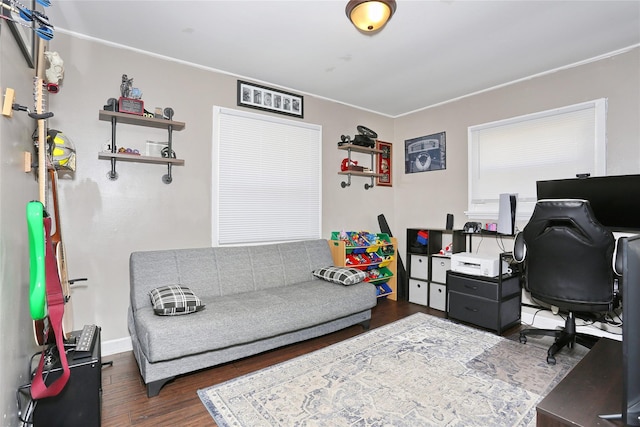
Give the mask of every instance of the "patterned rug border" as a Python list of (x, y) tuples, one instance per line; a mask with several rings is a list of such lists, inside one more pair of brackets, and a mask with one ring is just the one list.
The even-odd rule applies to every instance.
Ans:
[[(512, 351), (532, 364), (531, 369), (549, 369), (545, 359), (547, 343), (532, 341), (525, 346), (511, 339), (449, 320), (422, 313), (415, 313), (409, 316), (386, 325), (370, 330), (320, 349), (197, 391), (199, 397), (216, 423), (221, 427), (250, 425), (234, 419), (233, 410), (229, 408), (220, 395), (230, 389), (250, 383), (258, 389), (246, 391), (253, 396), (275, 387), (270, 381), (262, 389), (256, 384), (262, 384), (264, 379), (271, 375), (280, 376), (279, 382), (289, 383), (298, 377), (318, 369), (321, 363), (330, 365), (349, 358), (363, 351), (374, 351), (374, 347), (384, 345), (394, 338), (411, 332), (412, 329), (421, 327), (440, 328), (446, 331), (449, 344), (453, 337), (457, 339), (454, 347), (466, 350), (470, 359), (464, 363), (468, 364), (465, 381), (485, 381), (508, 385), (522, 389), (522, 398), (529, 406), (523, 409), (522, 402), (508, 403), (517, 406), (517, 425), (535, 425), (535, 404), (573, 368), (584, 354), (563, 354), (557, 365), (555, 376), (550, 383), (543, 383), (537, 390), (535, 385), (529, 391), (525, 381), (534, 381), (516, 368), (511, 367), (513, 372), (503, 372), (492, 360), (508, 365), (510, 360), (500, 359), (505, 350)], [(265, 422), (261, 425), (283, 425), (271, 415), (264, 416), (272, 422)], [(431, 343), (427, 348), (430, 352), (439, 349)], [(215, 395), (218, 404), (214, 403), (210, 394)], [(483, 360), (482, 355), (487, 355), (488, 360)], [(457, 425), (453, 419), (451, 425)], [(510, 385), (515, 380), (516, 385)]]

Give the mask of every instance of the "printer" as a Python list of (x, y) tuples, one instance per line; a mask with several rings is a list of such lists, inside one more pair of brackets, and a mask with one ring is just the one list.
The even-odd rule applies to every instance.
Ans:
[(460, 253), (455, 253), (451, 255), (451, 271), (472, 275), (488, 277), (495, 277), (499, 275), (499, 263), (502, 263), (502, 273), (504, 274), (509, 272), (507, 263), (501, 259), (499, 255), (491, 256), (475, 254), (467, 252), (462, 252)]

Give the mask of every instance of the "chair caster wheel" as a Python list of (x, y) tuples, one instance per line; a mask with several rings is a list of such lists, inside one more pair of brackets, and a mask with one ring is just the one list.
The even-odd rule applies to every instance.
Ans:
[(527, 339), (525, 335), (520, 335), (519, 337), (519, 341), (521, 344), (525, 344), (527, 343)]
[(550, 365), (554, 365), (556, 364), (556, 360), (554, 356), (547, 356), (547, 363)]

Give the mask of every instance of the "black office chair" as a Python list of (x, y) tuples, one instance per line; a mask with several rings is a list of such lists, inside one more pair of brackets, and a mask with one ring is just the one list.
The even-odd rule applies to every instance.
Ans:
[(564, 329), (558, 330), (526, 329), (520, 333), (520, 342), (526, 343), (527, 335), (542, 335), (555, 337), (555, 342), (548, 350), (547, 363), (556, 364), (555, 354), (565, 346), (572, 348), (576, 342), (591, 349), (598, 338), (576, 332), (575, 313), (602, 313), (612, 311), (618, 303), (617, 286), (612, 262), (616, 243), (613, 234), (599, 223), (595, 217), (588, 201), (573, 199), (538, 200), (530, 220), (522, 232), (517, 235), (514, 244), (514, 257), (517, 262), (524, 262), (525, 289), (530, 292), (532, 298), (555, 307), (564, 312), (568, 312)]

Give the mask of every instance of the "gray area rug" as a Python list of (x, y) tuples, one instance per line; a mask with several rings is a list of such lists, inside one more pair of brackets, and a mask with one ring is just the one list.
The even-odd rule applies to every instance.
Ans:
[(546, 364), (546, 342), (540, 344), (530, 340), (526, 345), (486, 332), (421, 313), (411, 316), (314, 352), (233, 380), (198, 391), (199, 396), (219, 427), (234, 426), (254, 427), (262, 426), (535, 426), (535, 406), (572, 368), (584, 354), (558, 354), (556, 366)]

